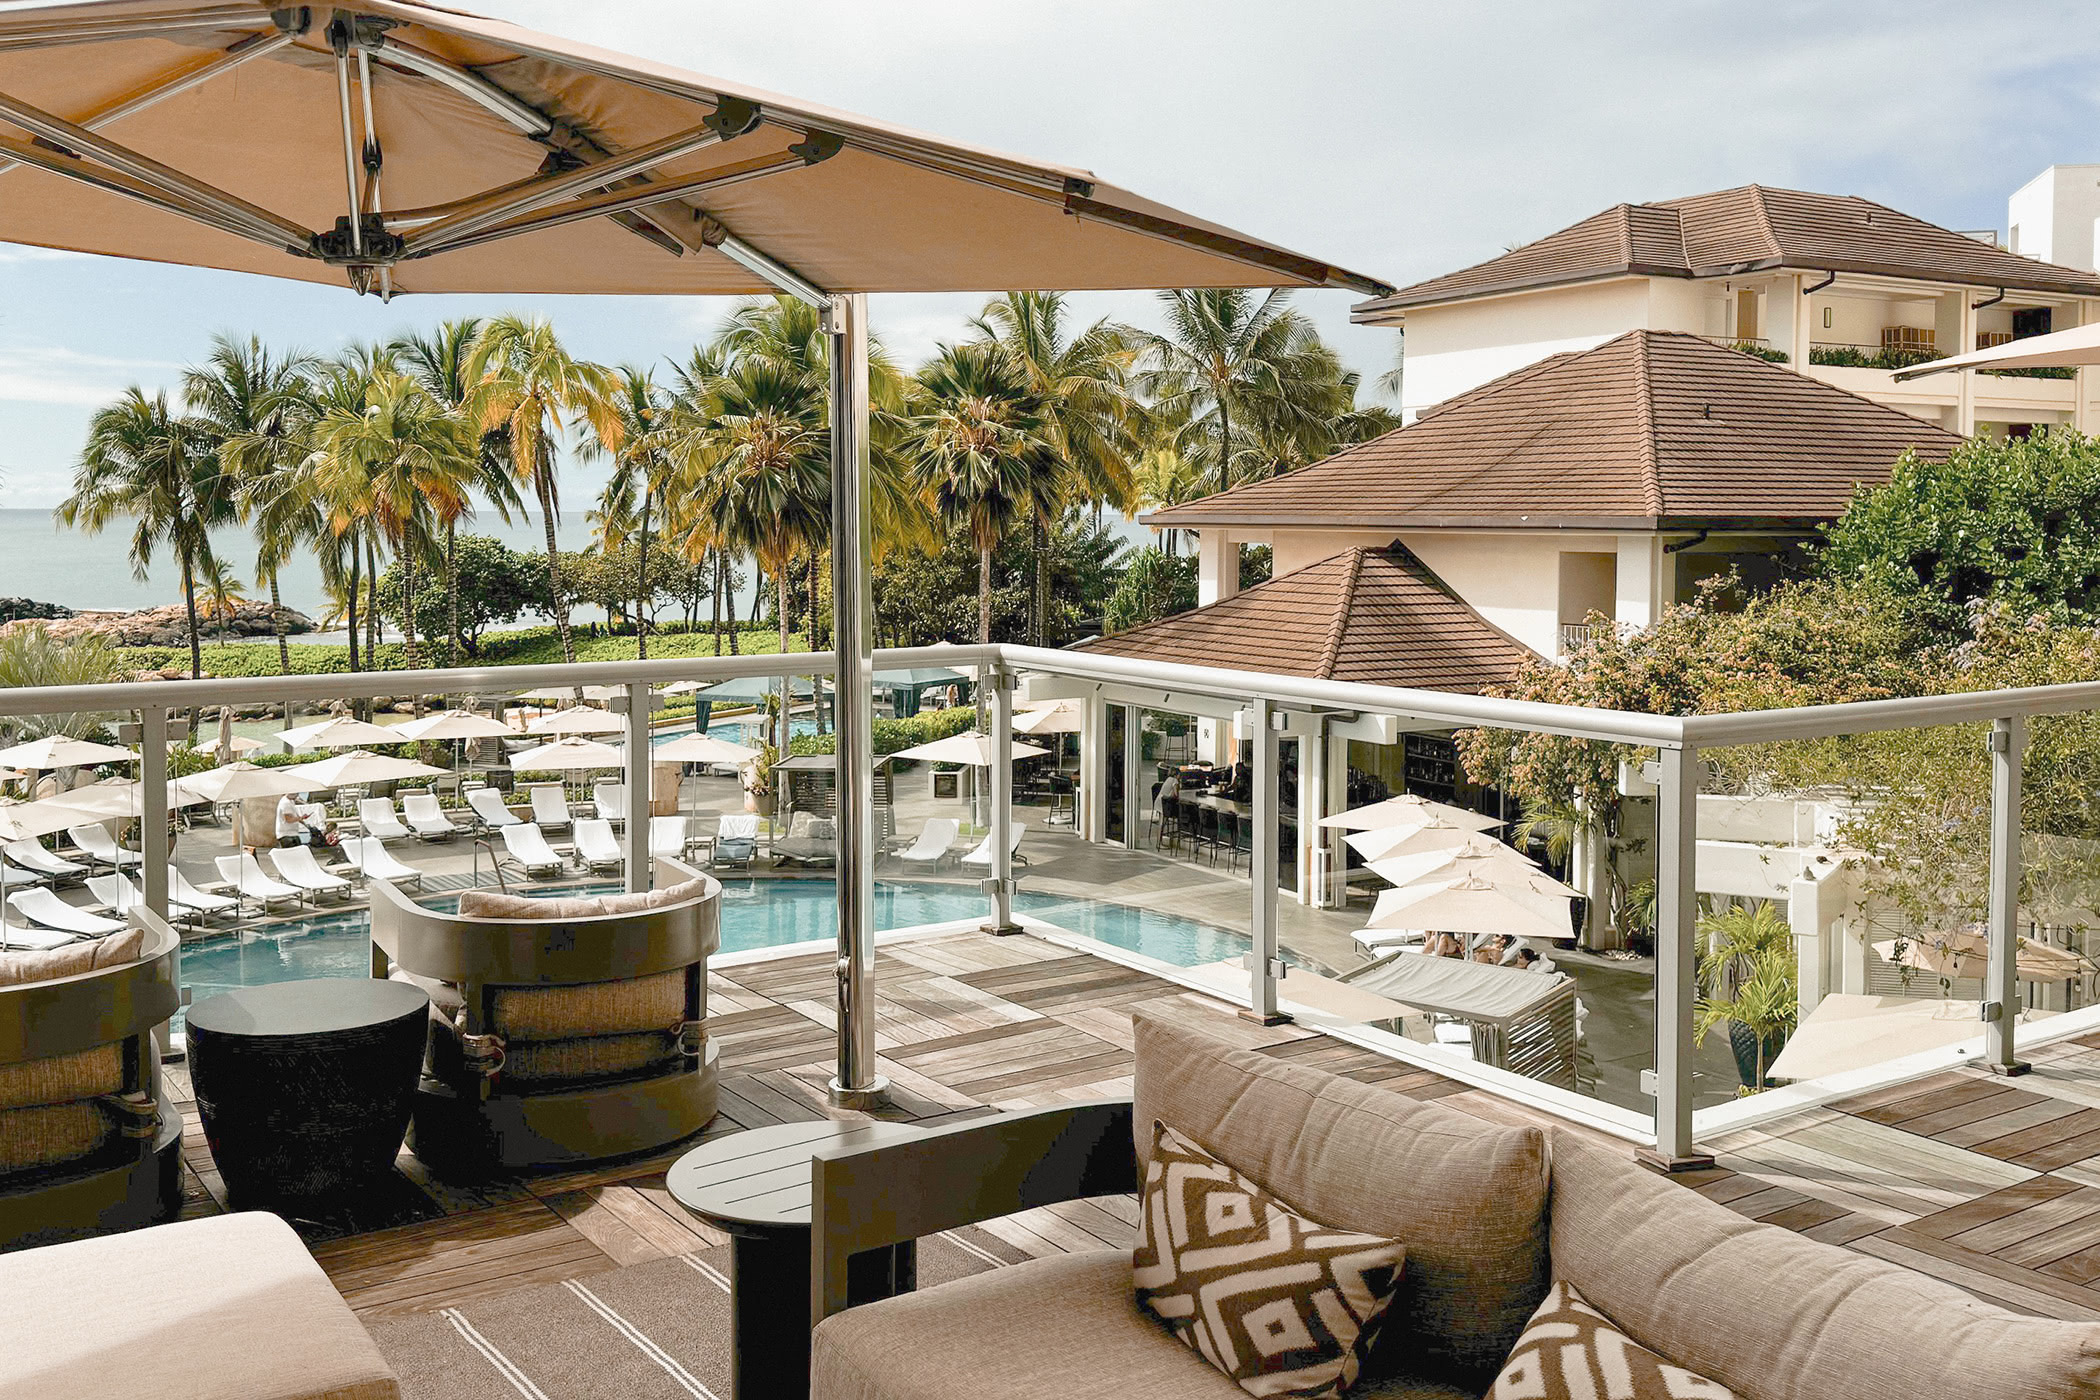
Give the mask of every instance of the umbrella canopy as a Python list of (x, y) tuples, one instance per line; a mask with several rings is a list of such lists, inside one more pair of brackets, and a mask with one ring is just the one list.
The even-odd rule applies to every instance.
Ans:
[(1471, 874), (1382, 892), (1380, 908), (1368, 922), (1368, 927), (1420, 929), (1462, 933), (1483, 933), (1565, 940), (1573, 936), (1567, 899), (1547, 891), (1514, 890)]
[(1536, 864), (1507, 845), (1482, 838), (1451, 848), (1390, 857), (1370, 863), (1368, 868), (1394, 885), (1403, 887), (1468, 874), (1500, 883), (1525, 886), (1535, 882), (1558, 893), (1573, 896), (1579, 892), (1546, 875)]
[[(695, 692), (698, 697), (712, 702), (727, 701), (758, 701), (779, 694), (781, 678), (757, 676), (735, 678), (707, 686)], [(807, 678), (794, 677), (792, 694), (797, 697), (808, 697), (814, 692)]]
[(321, 788), (440, 775), (448, 771), (432, 765), (388, 755), (379, 755), (360, 749), (319, 760), (287, 767), (281, 772), (302, 777), (308, 786)]
[[(1874, 950), (1887, 960), (1949, 980), (1983, 977), (1988, 966), (1988, 938), (1982, 929), (1966, 928), (1919, 934), (1906, 939), (1880, 941), (1873, 944)], [(2015, 959), (2016, 974), (2020, 979), (2035, 982), (2061, 982), (2085, 976), (2097, 970), (2091, 960), (2071, 949), (2055, 947), (2021, 935)]]
[(230, 803), (253, 797), (280, 796), (304, 791), (311, 785), (309, 780), (296, 774), (293, 766), (265, 768), (241, 760), (177, 780), (175, 786), (204, 800), (215, 803)]
[(2100, 323), (2020, 339), (1990, 348), (1917, 365), (1895, 372), (1894, 379), (1899, 382), (1935, 374), (1968, 369), (2006, 369), (2100, 365)]
[(403, 742), (402, 736), (396, 731), (348, 717), (338, 716), (320, 722), (282, 731), (274, 737), (288, 749), (361, 746), (374, 743), (393, 744)]
[(573, 686), (547, 686), (515, 692), (515, 698), (529, 700), (568, 703), (578, 698), (579, 690), (584, 700), (603, 701), (625, 693), (625, 687), (614, 685), (588, 685), (579, 687)]
[(760, 757), (759, 751), (717, 739), (708, 734), (687, 734), (652, 748), (652, 758), (658, 761), (704, 763), (739, 767)]
[[(1520, 902), (1526, 903), (1550, 920), (1555, 932), (1531, 931), (1524, 935), (1571, 942), (1577, 935), (1570, 922), (1568, 901), (1576, 892), (1540, 873), (1533, 879), (1506, 876), (1498, 881), (1460, 868), (1435, 879), (1380, 891), (1365, 928), (1354, 936), (1365, 945), (1409, 941), (1404, 937), (1442, 928), (1438, 925), (1417, 922), (1420, 916), (1409, 908), (1415, 891), (1426, 886), (1464, 878), (1470, 874)], [(1484, 932), (1500, 933), (1513, 931), (1500, 928)]]
[[(222, 751), (222, 736), (216, 735), (193, 746), (193, 752), (202, 755), (217, 757), (237, 756), (266, 749), (268, 745), (262, 740), (246, 736), (232, 736), (226, 747), (231, 749), (230, 756)], [(187, 741), (180, 739), (169, 740), (171, 749)]]
[(390, 734), (409, 740), (456, 740), (514, 736), (516, 730), (491, 716), (452, 708), (395, 727)]
[(134, 762), (138, 756), (131, 750), (97, 742), (58, 736), (49, 736), (12, 746), (0, 751), (0, 766), (30, 771), (48, 771), (83, 766)]
[(523, 771), (575, 771), (619, 767), (624, 764), (624, 749), (570, 735), (554, 742), (511, 755), (509, 761), (510, 767)]
[(873, 680), (877, 687), (916, 686), (968, 682), (972, 679), (968, 674), (945, 667), (921, 667), (878, 671), (874, 673)]
[[(894, 753), (893, 758), (989, 767), (995, 759), (992, 741), (980, 731), (970, 730), (942, 739)], [(1034, 745), (1012, 742), (1010, 758), (1018, 759), (1045, 755), (1049, 751)]]
[(695, 680), (678, 680), (657, 687), (657, 692), (665, 696), (691, 694), (707, 688), (707, 683)]
[[(1801, 1021), (1767, 1071), (1772, 1079), (1801, 1081), (1878, 1065), (1914, 1054), (1956, 1045), (1985, 1034), (1974, 1003), (1931, 997), (1906, 997), (1829, 993)], [(2046, 1018), (2056, 1013), (2030, 1010), (2020, 1013), (2023, 1022)]]
[(47, 799), (27, 802), (13, 799), (0, 800), (0, 842), (39, 838), (81, 823), (82, 815), (79, 810)]
[(1480, 832), (1467, 825), (1453, 825), (1435, 816), (1412, 825), (1396, 826), (1355, 832), (1345, 838), (1347, 844), (1367, 861), (1431, 852), (1475, 847), (1482, 838)]
[[(137, 779), (111, 779), (62, 793), (42, 800), (53, 808), (73, 811), (82, 817), (95, 819), (143, 817), (143, 786)], [(183, 787), (178, 780), (167, 784), (166, 806), (173, 808), (196, 805), (206, 800)]]
[(1408, 793), (1322, 819), (1320, 826), (1355, 831), (1375, 830), (1403, 826), (1419, 826), (1433, 819), (1448, 825), (1481, 832), (1503, 824), (1495, 819), (1458, 807)]
[(1016, 732), (1034, 735), (1044, 735), (1080, 732), (1083, 727), (1084, 705), (1079, 699), (1063, 699), (1032, 704), (1016, 710), (1013, 717), (1013, 727)]
[(545, 735), (601, 735), (625, 732), (626, 721), (604, 710), (588, 707), (577, 707), (549, 712), (535, 717), (527, 723), (528, 733)]

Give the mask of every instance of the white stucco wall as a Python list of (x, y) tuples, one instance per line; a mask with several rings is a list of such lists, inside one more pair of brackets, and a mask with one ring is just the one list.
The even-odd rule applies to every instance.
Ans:
[(2100, 217), (2100, 164), (2052, 165), (2008, 197), (2008, 238), (2012, 251), (2031, 258), (2090, 270), (2096, 268), (2094, 238), (2095, 219)]
[(1408, 311), (1406, 319), (1406, 363), (1402, 411), (1409, 422), (1427, 407), (1551, 355), (1588, 349), (1628, 330), (1645, 326), (1649, 313), (1646, 279), (1630, 279), (1458, 303), (1451, 306)]

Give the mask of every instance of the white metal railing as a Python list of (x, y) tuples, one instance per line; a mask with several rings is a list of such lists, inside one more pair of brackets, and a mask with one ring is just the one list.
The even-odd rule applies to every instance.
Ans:
[(1567, 656), (1579, 651), (1593, 639), (1596, 629), (1589, 623), (1560, 623), (1558, 629), (1558, 650), (1560, 655)]
[[(1025, 671), (1157, 697), (1159, 709), (1184, 696), (1234, 704), (1262, 739), (1256, 746), (1250, 1011), (1267, 1016), (1277, 1009), (1275, 729), (1291, 710), (1338, 716), (1390, 716), (1413, 726), (1505, 728), (1602, 741), (1658, 751), (1657, 1011), (1654, 1140), (1657, 1156), (1675, 1164), (1694, 1160), (1691, 1070), (1697, 779), (1701, 749), (1922, 727), (1988, 722), (1993, 779), (1988, 901), (1990, 954), (1984, 1015), (1991, 1066), (2017, 1073), (2014, 930), (2020, 823), (2020, 762), (2029, 718), (2100, 709), (2100, 682), (1737, 714), (1680, 717), (1543, 704), (1448, 692), (1401, 689), (1017, 646), (914, 647), (875, 653), (877, 670), (939, 665), (980, 674), (1002, 727), (1012, 710), (1011, 676)], [(117, 684), (84, 687), (0, 690), (0, 715), (137, 712), (144, 800), (143, 873), (148, 906), (161, 913), (167, 906), (166, 740), (171, 716), (200, 706), (317, 701), (387, 695), (508, 695), (527, 688), (594, 684), (626, 685), (629, 880), (646, 870), (650, 685), (674, 681), (834, 674), (832, 653), (798, 654)], [(992, 771), (992, 876), (985, 881), (993, 927), (1011, 927), (1011, 770), (1002, 763)]]

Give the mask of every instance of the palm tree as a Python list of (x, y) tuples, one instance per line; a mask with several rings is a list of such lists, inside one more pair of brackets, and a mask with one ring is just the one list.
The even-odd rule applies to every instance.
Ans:
[(202, 613), (217, 624), (220, 643), (223, 648), (229, 640), (228, 623), (237, 616), (241, 605), (249, 601), (245, 594), (245, 586), (218, 554), (208, 551), (200, 558), (198, 569), (199, 589), (203, 599)]
[[(1133, 472), (1138, 506), (1148, 510), (1161, 510), (1199, 499), (1205, 492), (1201, 474), (1177, 451), (1169, 445), (1146, 452)], [(1169, 556), (1177, 555), (1180, 530), (1166, 529), (1161, 531), (1163, 552)]]
[(234, 478), (236, 511), (256, 536), (256, 581), (268, 588), (281, 671), (291, 670), (279, 582), (280, 571), (298, 548), (317, 538), (318, 515), (297, 482), (306, 452), (306, 433), (314, 415), (311, 381), (321, 365), (316, 356), (296, 351), (277, 357), (253, 334), (243, 342), (222, 334), (215, 337), (205, 363), (184, 371), (184, 399), (190, 415), (215, 443), (223, 467)]
[(582, 445), (580, 456), (609, 461), (613, 467), (595, 513), (600, 547), (610, 555), (632, 535), (637, 542), (635, 609), (637, 657), (646, 660), (652, 511), (663, 498), (672, 466), (672, 448), (676, 435), (671, 408), (647, 371), (625, 366), (619, 372), (619, 435), (611, 444), (594, 433)]
[[(0, 688), (48, 687), (104, 684), (119, 678), (123, 669), (118, 655), (102, 637), (89, 633), (58, 640), (40, 623), (0, 631)], [(41, 715), (13, 715), (0, 718), (0, 734), (13, 741), (55, 736), (86, 739), (116, 720), (115, 715), (81, 712)]]
[(156, 552), (165, 546), (180, 566), (193, 678), (202, 674), (197, 598), (198, 567), (210, 550), (209, 531), (234, 518), (233, 489), (207, 434), (188, 418), (172, 413), (165, 392), (148, 397), (135, 386), (94, 415), (75, 471), (72, 494), (55, 510), (59, 522), (94, 535), (119, 516), (134, 521), (129, 555), (135, 577), (144, 580)]
[(476, 335), (466, 365), (466, 377), (473, 385), (467, 400), (468, 415), (483, 431), (504, 433), (512, 471), (519, 483), (530, 487), (542, 513), (552, 607), (565, 661), (574, 662), (575, 651), (560, 572), (556, 530), (559, 508), (556, 453), (559, 441), (572, 423), (589, 429), (601, 443), (616, 446), (620, 440), (619, 391), (616, 377), (604, 367), (575, 359), (560, 345), (549, 322), (510, 314), (489, 320)]

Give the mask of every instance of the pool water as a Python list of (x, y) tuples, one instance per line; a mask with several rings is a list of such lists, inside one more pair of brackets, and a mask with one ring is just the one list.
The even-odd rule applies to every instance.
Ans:
[[(711, 721), (707, 732), (711, 737), (726, 742), (754, 746), (771, 730), (772, 720), (754, 713)], [(657, 730), (652, 737), (652, 746), (658, 746), (689, 735), (694, 731), (689, 721)], [(805, 716), (792, 716), (790, 722), (791, 737), (814, 734), (816, 729), (815, 719)]]
[[(238, 987), (317, 977), (369, 977), (368, 915), (362, 909), (319, 914), (271, 925), (246, 936), (227, 933), (183, 946), (182, 977), (197, 999)], [(1101, 942), (1185, 967), (1244, 954), (1249, 944), (1244, 936), (1172, 914), (1071, 897), (1023, 892), (1014, 897), (1015, 910)], [(724, 883), (722, 907), (722, 952), (734, 952), (835, 938), (835, 887), (828, 881), (744, 880)], [(988, 901), (976, 891), (952, 887), (877, 882), (875, 923), (882, 930), (984, 917)], [(618, 886), (604, 883), (532, 890), (544, 895), (611, 892)], [(456, 896), (432, 896), (432, 907), (456, 907)]]

